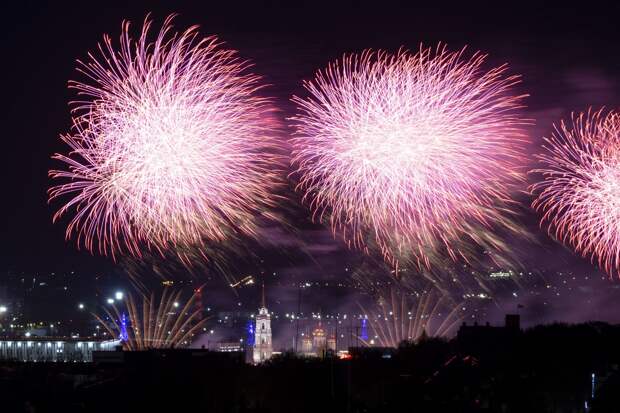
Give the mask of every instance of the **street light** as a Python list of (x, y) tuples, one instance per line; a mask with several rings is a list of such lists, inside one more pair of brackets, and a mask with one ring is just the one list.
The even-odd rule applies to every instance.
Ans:
[(114, 299), (112, 298), (108, 298), (107, 301), (108, 304), (112, 304), (114, 303)]
[(1, 306), (0, 307), (0, 313), (6, 313), (8, 309), (7, 308), (7, 307), (3, 305)]
[(115, 299), (119, 301), (123, 299), (123, 292), (119, 291), (118, 290), (115, 294)]
[(84, 305), (83, 303), (79, 303), (78, 306), (79, 309), (82, 310), (86, 307)]

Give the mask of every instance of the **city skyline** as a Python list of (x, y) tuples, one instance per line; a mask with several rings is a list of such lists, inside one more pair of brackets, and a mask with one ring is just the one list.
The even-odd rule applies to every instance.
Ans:
[(620, 115), (620, 2), (416, 2), (364, 0), (323, 1), (239, 0), (230, 2), (180, 1), (23, 1), (3, 4), (0, 114), (3, 118), (2, 228), (0, 240), (0, 412), (212, 412), (216, 413), (545, 412), (615, 413), (620, 405)]
[[(4, 186), (12, 199), (1, 206), (7, 227), (2, 242), (1, 273), (30, 277), (77, 273), (86, 281), (99, 275), (116, 280), (100, 288), (113, 290), (128, 273), (156, 286), (161, 276), (178, 281), (210, 282), (215, 302), (234, 308), (236, 294), (228, 285), (249, 275), (271, 287), (282, 287), (282, 297), (295, 296), (295, 284), (350, 282), (351, 274), (360, 272), (389, 277), (390, 268), (386, 268), (379, 257), (370, 257), (347, 245), (326, 226), (312, 221), (311, 212), (291, 186), (285, 192), (288, 200), (279, 211), (286, 216), (286, 226), (271, 224), (264, 234), (265, 244), (248, 243), (248, 255), (227, 259), (224, 269), (197, 266), (192, 272), (174, 260), (152, 257), (141, 262), (120, 258), (116, 261), (77, 249), (74, 240), (65, 241), (64, 222), (52, 224), (51, 217), (55, 208), (47, 203), (48, 171), (58, 166), (50, 155), (63, 149), (57, 136), (71, 126), (66, 104), (74, 97), (66, 88), (66, 80), (74, 77), (75, 58), (82, 58), (107, 32), (116, 38), (121, 20), (130, 18), (137, 27), (149, 10), (159, 23), (171, 12), (179, 11), (176, 23), (180, 28), (199, 23), (201, 35), (217, 34), (220, 39), (254, 62), (254, 69), (263, 75), (284, 119), (295, 111), (290, 95), (302, 94), (301, 81), (311, 79), (316, 70), (345, 54), (372, 48), (395, 52), (400, 46), (415, 51), (421, 43), (430, 46), (442, 41), (455, 51), (463, 47), (488, 53), (490, 66), (509, 62), (511, 72), (523, 75), (517, 91), (531, 94), (525, 101), (524, 116), (537, 121), (526, 129), (534, 141), (533, 151), (550, 132), (554, 123), (574, 112), (605, 105), (612, 108), (620, 95), (620, 83), (613, 75), (619, 64), (617, 54), (611, 52), (617, 27), (598, 12), (569, 7), (552, 13), (528, 7), (505, 13), (499, 8), (475, 8), (469, 12), (475, 22), (457, 17), (459, 9), (437, 7), (411, 8), (402, 13), (389, 6), (379, 12), (364, 5), (278, 7), (274, 5), (254, 5), (240, 16), (229, 6), (206, 7), (187, 3), (172, 11), (164, 6), (134, 4), (128, 8), (106, 8), (92, 25), (76, 17), (89, 15), (89, 7), (13, 5), (16, 18), (3, 28), (14, 64), (4, 66), (5, 79), (28, 79), (23, 82), (10, 82), (8, 93), (14, 98), (4, 113), (10, 118), (7, 165)], [(617, 280), (609, 279), (585, 258), (581, 258), (551, 238), (538, 224), (538, 215), (528, 207), (532, 197), (524, 195), (519, 201), (523, 208), (522, 225), (534, 234), (534, 240), (508, 239), (509, 252), (522, 266), (515, 271), (533, 273), (543, 281), (519, 298), (520, 290), (494, 292), (509, 308), (521, 303), (527, 311), (535, 307), (525, 325), (556, 320), (579, 321), (592, 318), (619, 321), (608, 304), (615, 299)], [(356, 292), (330, 293), (308, 300), (314, 311), (324, 306), (354, 307)], [(29, 122), (32, 102), (46, 102), (43, 122)], [(573, 30), (583, 20), (598, 22), (591, 31)], [(486, 265), (475, 270), (488, 274), (512, 269)], [(455, 294), (488, 294), (481, 289), (469, 286)], [(588, 295), (583, 306), (575, 308), (573, 294)], [(563, 293), (564, 284), (574, 282), (574, 292)], [(315, 30), (318, 16), (324, 27), (319, 33)], [(510, 24), (495, 25), (496, 15)], [(545, 310), (546, 302), (556, 302), (552, 310)], [(42, 301), (37, 302), (39, 312), (45, 311)], [(75, 303), (61, 304), (72, 311)], [(489, 318), (500, 319), (502, 310)], [(87, 292), (105, 296), (105, 291)], [(23, 50), (37, 50), (36, 56)], [(41, 33), (54, 33), (42, 39)], [(48, 62), (44, 69), (37, 62)], [(525, 25), (535, 28), (524, 32)], [(557, 276), (571, 272), (571, 277)]]

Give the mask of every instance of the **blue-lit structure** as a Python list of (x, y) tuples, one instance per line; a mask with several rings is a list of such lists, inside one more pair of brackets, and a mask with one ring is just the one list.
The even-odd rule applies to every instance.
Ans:
[(361, 321), (361, 327), (360, 338), (365, 341), (369, 340), (368, 339), (368, 331), (367, 320), (366, 318), (362, 318)]
[(120, 324), (121, 328), (119, 339), (122, 343), (128, 340), (127, 327), (127, 321), (124, 312), (121, 316)]
[(246, 327), (246, 331), (247, 335), (246, 342), (248, 346), (253, 346), (255, 343), (255, 324), (253, 319), (252, 319), (247, 322)]

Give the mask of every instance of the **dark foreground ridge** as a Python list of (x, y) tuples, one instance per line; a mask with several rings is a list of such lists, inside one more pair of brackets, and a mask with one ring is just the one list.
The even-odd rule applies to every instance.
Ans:
[(212, 352), (205, 350), (155, 350), (144, 352), (107, 353), (101, 361), (93, 363), (4, 363), (0, 365), (0, 411), (7, 412), (287, 412), (615, 412), (620, 405), (620, 327), (603, 323), (589, 323), (576, 325), (557, 324), (535, 327), (524, 332), (487, 326), (463, 326), (456, 338), (450, 341), (428, 338), (416, 344), (404, 343), (397, 349), (367, 348), (351, 348), (351, 359), (339, 359), (329, 355), (322, 359), (300, 358), (286, 352), (259, 366), (246, 365), (241, 354)]

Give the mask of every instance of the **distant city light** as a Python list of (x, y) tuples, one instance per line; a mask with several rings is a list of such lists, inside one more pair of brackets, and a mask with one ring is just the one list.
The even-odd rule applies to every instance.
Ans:
[(0, 313), (6, 313), (8, 309), (7, 308), (6, 306), (0, 306)]
[(108, 304), (112, 304), (114, 303), (114, 299), (112, 298), (108, 298), (107, 301)]
[(83, 303), (79, 303), (78, 306), (79, 309), (81, 310), (85, 308), (84, 304)]
[(174, 302), (173, 304), (175, 308), (178, 308), (179, 307), (179, 303), (178, 302)]
[(504, 272), (506, 271), (497, 271), (499, 272), (494, 272), (489, 275), (491, 279), (492, 278), (510, 278), (512, 275), (512, 271)]
[(117, 291), (115, 294), (115, 299), (120, 301), (121, 300), (123, 299), (123, 293), (121, 291)]

